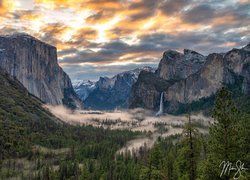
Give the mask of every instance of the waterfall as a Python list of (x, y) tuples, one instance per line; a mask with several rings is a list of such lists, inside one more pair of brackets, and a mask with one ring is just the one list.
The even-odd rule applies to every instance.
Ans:
[(156, 116), (159, 116), (163, 114), (163, 91), (161, 94), (160, 101), (159, 110), (156, 114)]

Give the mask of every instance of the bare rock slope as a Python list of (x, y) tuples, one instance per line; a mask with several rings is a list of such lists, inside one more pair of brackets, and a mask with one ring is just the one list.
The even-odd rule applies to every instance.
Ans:
[(60, 105), (64, 104), (72, 108), (81, 107), (81, 103), (74, 91), (70, 79), (66, 73), (62, 69), (58, 64), (57, 59), (57, 50), (55, 47), (45, 43), (33, 37), (26, 34), (21, 34), (20, 33), (7, 36), (0, 36), (0, 68), (6, 72), (14, 78), (20, 81), (27, 90), (32, 94), (40, 99), (44, 102), (54, 105)]

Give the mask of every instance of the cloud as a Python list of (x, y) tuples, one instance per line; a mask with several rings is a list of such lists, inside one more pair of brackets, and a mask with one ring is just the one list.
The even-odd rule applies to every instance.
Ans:
[(95, 29), (88, 27), (85, 27), (78, 29), (75, 33), (72, 38), (75, 39), (85, 39), (92, 40), (96, 39), (97, 35), (97, 31)]
[[(161, 57), (162, 53), (168, 49), (174, 49), (181, 50), (186, 48), (190, 48), (199, 51), (204, 54), (207, 54), (211, 52), (219, 52), (228, 50), (232, 47), (221, 46), (227, 42), (233, 42), (237, 46), (241, 46), (249, 40), (241, 40), (241, 34), (231, 32), (224, 34), (224, 29), (220, 29), (215, 34), (212, 30), (208, 30), (203, 32), (197, 32), (194, 34), (191, 32), (180, 33), (173, 35), (169, 35), (164, 33), (160, 33), (149, 35), (144, 35), (139, 37), (140, 41), (138, 44), (132, 44), (130, 45), (118, 39), (114, 41), (97, 46), (101, 50), (97, 51), (90, 50), (91, 48), (80, 51), (74, 52), (73, 56), (68, 56), (62, 59), (59, 63), (66, 64), (79, 64), (83, 63), (102, 64), (117, 62), (124, 63), (133, 61), (134, 62), (139, 62), (150, 63), (159, 61)], [(67, 53), (72, 54), (72, 52), (70, 51)]]
[(92, 24), (99, 23), (103, 23), (108, 21), (113, 17), (114, 13), (113, 11), (106, 11), (108, 10), (104, 11), (102, 10), (100, 11), (99, 11), (96, 13), (88, 17), (86, 20), (88, 23), (94, 23)]
[(70, 29), (71, 28), (61, 23), (50, 23), (45, 25), (41, 28), (41, 33), (40, 38), (41, 40), (57, 47), (60, 48), (60, 44), (62, 43), (61, 38), (62, 40), (62, 35)]
[(169, 16), (170, 15), (175, 15), (181, 12), (185, 6), (186, 6), (192, 1), (188, 0), (167, 0), (161, 4), (160, 8), (163, 13)]
[[(249, 1), (242, 0), (236, 1), (229, 1), (211, 0), (207, 1), (187, 0), (90, 0), (80, 0), (76, 2), (75, 0), (35, 0), (31, 3), (26, 3), (27, 10), (21, 9), (25, 5), (18, 6), (17, 1), (0, 0), (0, 25), (1, 33), (16, 32), (26, 32), (46, 42), (57, 46), (60, 63), (67, 71), (71, 77), (90, 77), (89, 72), (96, 79), (98, 75), (115, 73), (124, 67), (131, 67), (146, 64), (153, 64), (158, 63), (164, 51), (168, 49), (175, 49), (181, 51), (185, 48), (190, 48), (199, 51), (204, 54), (229, 50), (234, 46), (239, 47), (249, 42), (250, 23), (250, 5)], [(86, 69), (87, 74), (77, 69), (82, 66), (91, 68), (92, 72)], [(110, 71), (106, 71), (106, 68), (99, 68), (99, 66), (114, 68), (116, 72)], [(32, 7), (28, 8), (28, 4), (32, 4)]]
[(140, 2), (129, 4), (131, 5), (127, 8), (131, 10), (131, 11), (136, 10), (137, 10), (137, 12), (130, 16), (130, 20), (133, 21), (135, 21), (151, 17), (152, 16), (155, 14), (157, 9), (159, 5), (160, 0), (153, 0), (155, 1), (149, 0), (141, 0), (143, 1), (138, 1)]
[(14, 19), (26, 21), (34, 20), (38, 19), (42, 17), (39, 13), (33, 10), (20, 10), (12, 13)]
[[(126, 43), (119, 40), (114, 41), (100, 45), (97, 47), (101, 49), (100, 50), (96, 52), (91, 50), (86, 50), (79, 51), (72, 56), (67, 57), (63, 58), (60, 62), (66, 64), (88, 63), (105, 63), (120, 62), (125, 61), (121, 57), (126, 55), (127, 56), (131, 54), (135, 54), (143, 56), (151, 55), (149, 54), (153, 53), (153, 54), (157, 53), (161, 54), (161, 53), (164, 48), (165, 42), (157, 36), (155, 36), (155, 39), (145, 36), (141, 41), (141, 43), (134, 45), (130, 45)], [(126, 61), (136, 61), (133, 56), (131, 57), (125, 60)], [(154, 42), (151, 41), (154, 40)]]
[(206, 23), (212, 20), (214, 17), (216, 13), (215, 12), (216, 10), (211, 6), (206, 4), (202, 4), (197, 6), (196, 6), (191, 9), (190, 9), (186, 11), (182, 14), (182, 17), (185, 22), (192, 23)]
[(205, 4), (196, 4), (196, 5), (181, 13), (181, 17), (183, 20), (185, 22), (193, 24), (199, 23), (204, 24), (208, 24), (209, 22), (212, 26), (227, 25), (237, 25), (235, 24), (245, 25), (246, 21), (249, 21), (250, 15), (249, 11), (250, 5), (250, 3), (240, 4), (228, 4), (230, 5), (221, 4), (221, 1), (213, 0), (213, 3)]
[(77, 48), (71, 48), (63, 50), (62, 50), (58, 52), (58, 56), (63, 56), (77, 53), (78, 52)]
[(71, 64), (63, 66), (63, 69), (69, 74), (72, 79), (89, 80), (96, 81), (100, 78), (98, 77), (113, 77), (113, 76), (122, 72), (146, 66), (150, 66), (156, 68), (158, 65), (158, 63), (142, 63), (144, 64), (128, 63), (130, 64), (120, 65), (111, 65), (99, 66), (87, 64), (83, 65), (79, 65), (77, 64), (73, 65)]

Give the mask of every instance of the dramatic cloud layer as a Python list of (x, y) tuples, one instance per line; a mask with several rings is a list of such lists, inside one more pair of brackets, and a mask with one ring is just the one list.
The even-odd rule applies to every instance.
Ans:
[(163, 52), (168, 49), (175, 49), (181, 51), (185, 48), (193, 49), (206, 55), (211, 52), (222, 52), (230, 49), (234, 47), (240, 47), (247, 44), (250, 40), (250, 2), (246, 0), (173, 0), (60, 0), (0, 0), (0, 33), (26, 32), (40, 39), (57, 47), (60, 64), (73, 79), (89, 79), (94, 80), (101, 76), (111, 76), (118, 72), (127, 70), (146, 65), (156, 66), (161, 58)]

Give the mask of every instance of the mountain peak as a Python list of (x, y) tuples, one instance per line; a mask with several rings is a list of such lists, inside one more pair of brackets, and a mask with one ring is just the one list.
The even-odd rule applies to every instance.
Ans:
[(204, 56), (201, 54), (193, 50), (188, 49), (184, 49), (184, 52), (185, 60), (199, 62), (204, 62), (205, 60), (205, 56)]
[(201, 54), (193, 50), (189, 49), (185, 49), (183, 50), (184, 54), (185, 55), (192, 54), (196, 55), (195, 54), (201, 55)]
[(163, 57), (170, 59), (175, 59), (173, 58), (177, 57), (181, 56), (181, 53), (175, 50), (170, 49), (168, 50), (163, 53)]
[(250, 41), (244, 48), (243, 46), (243, 50), (250, 51)]
[(145, 67), (140, 67), (135, 69), (123, 72), (118, 74), (113, 77), (114, 78), (119, 75), (120, 76), (122, 76), (126, 74), (130, 74), (135, 76), (137, 78), (139, 74), (142, 70), (152, 72), (156, 71), (155, 70), (155, 69), (149, 66), (143, 66)]
[(87, 83), (84, 85), (78, 86), (74, 86), (76, 92), (84, 102), (85, 106), (97, 109), (113, 109), (116, 107), (126, 107), (127, 102), (131, 89), (133, 85), (137, 80), (139, 75), (142, 71), (147, 72), (153, 72), (156, 70), (155, 69), (149, 66), (143, 66), (145, 67), (141, 67), (131, 70), (122, 72), (110, 78), (106, 77), (100, 77), (98, 81), (92, 85)]
[(0, 35), (0, 37), (11, 38), (23, 38), (34, 39), (39, 41), (41, 41), (36, 38), (26, 33), (19, 32), (15, 32), (15, 33), (8, 34)]
[(0, 35), (0, 38), (15, 39), (19, 39), (24, 42), (24, 41), (29, 40), (39, 42), (46, 45), (47, 46), (55, 48), (54, 46), (42, 41), (42, 40), (39, 39), (33, 36), (23, 32), (15, 32), (15, 33)]

